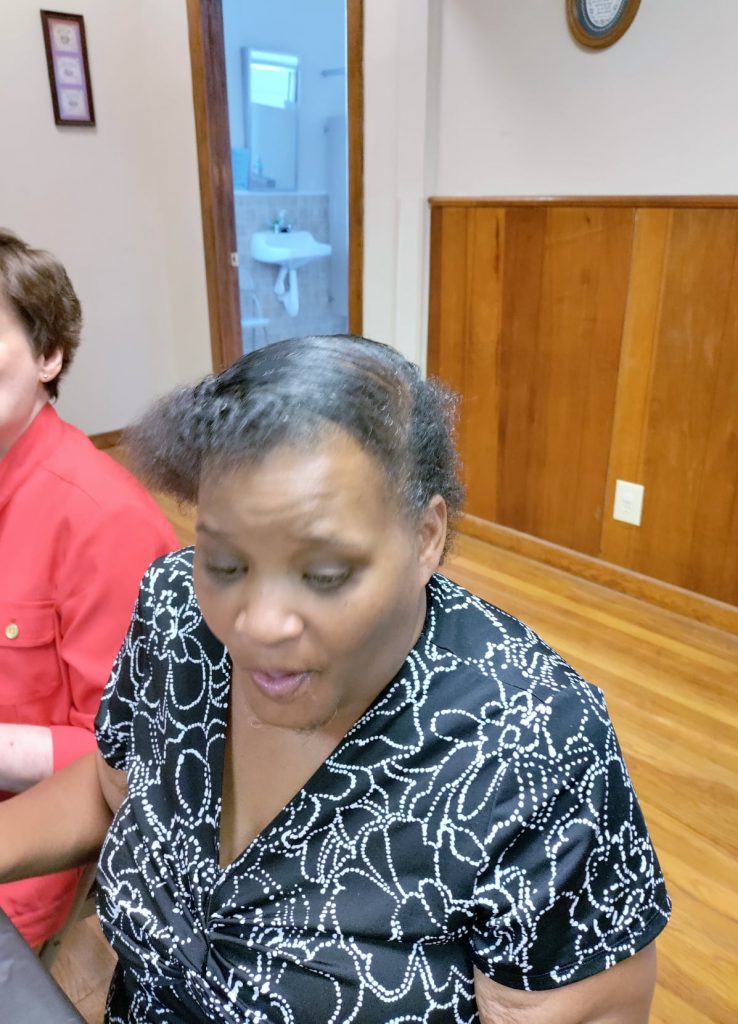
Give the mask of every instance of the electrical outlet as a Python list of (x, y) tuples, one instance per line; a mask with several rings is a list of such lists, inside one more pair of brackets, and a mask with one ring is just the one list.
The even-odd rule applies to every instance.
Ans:
[(641, 522), (644, 492), (644, 485), (617, 479), (616, 483), (613, 513), (613, 518), (639, 527)]

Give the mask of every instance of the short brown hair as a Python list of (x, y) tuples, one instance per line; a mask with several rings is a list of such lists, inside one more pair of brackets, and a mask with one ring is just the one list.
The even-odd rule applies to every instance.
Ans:
[(62, 264), (49, 252), (31, 247), (9, 231), (0, 228), (0, 292), (28, 331), (35, 357), (50, 357), (57, 348), (62, 350), (62, 369), (56, 377), (44, 385), (51, 399), (57, 397), (59, 381), (70, 365), (79, 343), (82, 321), (81, 306), (70, 280)]

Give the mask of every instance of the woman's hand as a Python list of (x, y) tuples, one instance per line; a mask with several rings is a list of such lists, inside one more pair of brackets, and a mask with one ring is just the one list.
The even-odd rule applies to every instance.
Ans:
[(527, 992), (502, 986), (474, 968), (475, 990), (478, 1007), (480, 1024), (648, 1024), (649, 1011), (656, 977), (656, 946), (652, 943), (633, 956), (610, 969), (579, 982), (546, 991)]

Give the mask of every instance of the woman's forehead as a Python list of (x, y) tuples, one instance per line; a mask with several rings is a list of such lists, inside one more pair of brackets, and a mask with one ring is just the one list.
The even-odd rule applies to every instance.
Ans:
[(380, 459), (361, 445), (352, 435), (339, 427), (328, 425), (323, 428), (269, 445), (261, 450), (204, 455), (200, 477), (200, 496), (224, 485), (232, 486), (235, 481), (243, 483), (277, 475), (282, 477), (285, 486), (294, 486), (319, 468), (322, 474), (341, 479), (351, 479), (353, 475), (368, 476), (374, 481), (375, 476), (385, 481), (388, 475)]
[(388, 538), (409, 528), (376, 460), (357, 445), (354, 451), (349, 445), (341, 451), (331, 446), (311, 452), (293, 449), (276, 450), (259, 462), (218, 474), (212, 472), (203, 482), (198, 511), (198, 535), (200, 539), (223, 541), (226, 545), (255, 557), (289, 560), (311, 550), (327, 549), (360, 555), (382, 548)]
[(206, 462), (200, 479), (199, 500), (200, 508), (221, 508), (225, 505), (258, 516), (262, 514), (289, 515), (319, 515), (321, 511), (336, 512), (346, 506), (381, 501), (386, 505), (393, 498), (393, 487), (378, 459), (364, 449), (349, 435), (342, 431), (324, 435), (311, 446), (304, 444), (281, 444), (265, 452), (260, 458), (244, 461)]

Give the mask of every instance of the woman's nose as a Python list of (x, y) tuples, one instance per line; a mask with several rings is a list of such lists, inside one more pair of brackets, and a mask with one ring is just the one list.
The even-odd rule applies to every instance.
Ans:
[(269, 646), (296, 639), (303, 632), (303, 620), (283, 594), (271, 588), (260, 587), (254, 589), (247, 597), (239, 610), (235, 624), (237, 632), (251, 643)]

